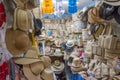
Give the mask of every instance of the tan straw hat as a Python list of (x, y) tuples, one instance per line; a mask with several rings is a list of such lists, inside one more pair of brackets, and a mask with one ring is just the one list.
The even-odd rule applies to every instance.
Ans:
[(64, 68), (64, 63), (59, 61), (60, 60), (55, 60), (54, 63), (53, 63), (51, 68), (53, 72), (54, 70), (55, 74), (59, 74), (59, 73), (63, 72)]
[(35, 62), (37, 63), (33, 63), (28, 65), (23, 65), (23, 70), (24, 74), (27, 78), (29, 80), (42, 80), (40, 77), (41, 72), (44, 70), (44, 66), (42, 62)]
[[(42, 73), (41, 76), (43, 80), (54, 80), (53, 73), (53, 72), (50, 68), (46, 68)], [(32, 80), (32, 79), (31, 78), (31, 80)]]
[(76, 57), (75, 56), (71, 65), (71, 70), (74, 72), (80, 72), (82, 68), (82, 67), (81, 63), (80, 58)]
[(104, 3), (114, 6), (119, 6), (120, 4), (120, 0), (103, 0)]
[(22, 53), (25, 53), (31, 46), (31, 42), (28, 35), (24, 32), (19, 30), (17, 30), (7, 29), (6, 34), (6, 38), (5, 39), (7, 48), (10, 52), (10, 53), (14, 55), (18, 55)]
[(46, 56), (42, 56), (41, 59), (43, 62), (45, 68), (49, 68), (51, 65), (51, 61), (50, 57)]
[[(15, 57), (13, 58), (15, 62), (15, 63), (23, 65), (26, 65), (31, 64), (37, 62), (43, 62), (42, 56), (40, 59), (38, 56), (37, 51), (35, 47), (33, 47), (27, 51), (24, 57)], [(47, 64), (48, 66), (48, 63)]]
[(40, 75), (44, 69), (44, 65), (41, 59), (39, 58), (38, 57), (37, 51), (35, 47), (32, 47), (31, 49), (26, 52), (28, 53), (26, 53), (24, 58), (18, 59), (20, 58), (16, 59), (15, 58), (15, 62), (19, 64), (22, 64), (23, 66), (23, 70), (24, 74), (27, 78), (29, 80), (42, 80), (40, 77)]

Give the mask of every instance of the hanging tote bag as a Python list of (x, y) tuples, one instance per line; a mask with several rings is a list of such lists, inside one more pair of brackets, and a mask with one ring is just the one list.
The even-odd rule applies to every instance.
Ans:
[(23, 31), (27, 32), (31, 29), (34, 30), (34, 24), (33, 19), (33, 15), (29, 10), (25, 10), (18, 8), (16, 8), (14, 14), (14, 19), (13, 26), (14, 30), (19, 29)]

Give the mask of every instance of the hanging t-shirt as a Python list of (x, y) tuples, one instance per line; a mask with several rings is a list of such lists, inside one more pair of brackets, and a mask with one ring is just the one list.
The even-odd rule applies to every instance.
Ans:
[(65, 12), (65, 10), (63, 6), (62, 0), (56, 0), (55, 13), (54, 14), (58, 17), (62, 16)]
[(1, 1), (0, 4), (0, 28), (5, 21), (6, 23), (6, 17), (4, 5)]
[(68, 5), (68, 13), (72, 13), (72, 14), (76, 12), (77, 12), (77, 0), (69, 0)]
[(42, 12), (48, 14), (52, 14), (54, 11), (54, 6), (52, 0), (43, 0), (42, 7)]

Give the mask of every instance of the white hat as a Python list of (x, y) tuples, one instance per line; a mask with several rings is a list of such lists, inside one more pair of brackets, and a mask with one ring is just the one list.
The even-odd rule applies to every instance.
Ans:
[(119, 6), (120, 4), (120, 0), (103, 0), (104, 3), (114, 6)]
[(74, 45), (74, 41), (72, 40), (68, 40), (66, 44), (67, 47), (73, 47)]
[(52, 71), (56, 72), (54, 73), (57, 74), (61, 74), (59, 73), (63, 72), (65, 65), (64, 67), (64, 63), (59, 61), (60, 60), (55, 60), (51, 67)]

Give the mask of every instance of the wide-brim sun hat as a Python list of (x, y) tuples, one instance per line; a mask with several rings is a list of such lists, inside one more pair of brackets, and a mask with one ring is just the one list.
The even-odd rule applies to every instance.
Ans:
[(120, 0), (103, 0), (104, 3), (114, 6), (119, 6), (120, 4)]
[(35, 62), (37, 63), (33, 63), (28, 65), (23, 65), (23, 70), (24, 74), (28, 80), (41, 80), (40, 75), (44, 69), (44, 67), (43, 63), (39, 62)]
[(47, 68), (42, 72), (41, 77), (43, 80), (54, 80), (54, 76), (53, 71), (49, 68)]
[(27, 79), (30, 80), (41, 80), (40, 75), (41, 74), (45, 67), (43, 63), (43, 60), (40, 58), (39, 58), (35, 47), (32, 47), (32, 48), (28, 50), (24, 57), (16, 57), (12, 59), (16, 62), (14, 63), (18, 64), (23, 65), (23, 72)]
[(72, 67), (77, 68), (82, 67), (80, 59), (81, 58), (75, 57), (74, 56), (73, 61), (71, 65)]
[(28, 35), (24, 32), (20, 30), (7, 29), (6, 34), (6, 35), (5, 39), (7, 48), (12, 55), (17, 55), (27, 52), (27, 50), (31, 48), (32, 46), (32, 44), (30, 40)]
[[(33, 47), (29, 49), (24, 56), (25, 57), (13, 57), (13, 61), (14, 60), (16, 64), (26, 65), (31, 64), (37, 62), (43, 62), (44, 57), (43, 59), (43, 57), (39, 58), (37, 52), (36, 48), (34, 47)], [(47, 64), (48, 64), (48, 63), (47, 62)]]
[(60, 60), (55, 60), (51, 67), (52, 71), (56, 72), (55, 73), (55, 74), (59, 74), (59, 73), (63, 72), (65, 65), (64, 67), (64, 63), (59, 61)]
[(43, 62), (45, 68), (49, 68), (51, 65), (51, 61), (50, 57), (46, 56), (42, 56), (41, 59)]

